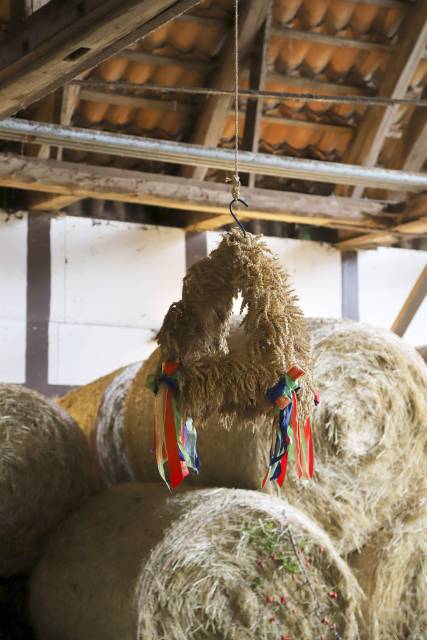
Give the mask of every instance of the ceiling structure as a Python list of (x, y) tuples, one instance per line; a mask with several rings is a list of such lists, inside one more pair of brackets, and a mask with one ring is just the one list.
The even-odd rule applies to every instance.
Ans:
[[(27, 132), (11, 134), (0, 122), (0, 186), (6, 208), (27, 208), (35, 212), (63, 210), (72, 214), (117, 216), (159, 224), (174, 224), (196, 231), (220, 228), (231, 222), (226, 208), (231, 194), (225, 179), (231, 175), (225, 162), (189, 163), (195, 145), (231, 151), (235, 144), (234, 101), (233, 0), (78, 0), (60, 1), (23, 0), (20, 16), (13, 0), (0, 0), (0, 20), (3, 24), (0, 45), (0, 117), (30, 120)], [(427, 157), (427, 107), (412, 104), (427, 99), (427, 0), (240, 0), (239, 50), (241, 59), (239, 114), (241, 149), (254, 153), (253, 172), (242, 173), (243, 193), (250, 209), (240, 212), (249, 229), (329, 241), (345, 251), (386, 244), (425, 248), (427, 236), (427, 173), (411, 188), (408, 172), (424, 173)], [(288, 157), (298, 170), (297, 161), (308, 160), (306, 173), (285, 170), (270, 174), (258, 153), (277, 159), (278, 164)], [(334, 180), (336, 163), (361, 166), (367, 179)], [(135, 139), (157, 139), (159, 149), (144, 155), (135, 152)], [(37, 136), (36, 122), (53, 123), (50, 137)], [(393, 186), (378, 173), (378, 167), (402, 172), (389, 174), (401, 182)], [(111, 132), (115, 145), (102, 146), (97, 131)], [(69, 131), (72, 126), (94, 134), (83, 145), (81, 133)], [(218, 94), (204, 95), (202, 89), (215, 89)]]

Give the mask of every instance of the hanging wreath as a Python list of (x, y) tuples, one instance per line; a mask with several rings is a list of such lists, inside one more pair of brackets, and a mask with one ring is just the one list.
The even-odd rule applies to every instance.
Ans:
[[(172, 486), (176, 486), (191, 468), (198, 471), (199, 465), (196, 450), (196, 436), (193, 424), (202, 425), (212, 413), (244, 419), (252, 419), (275, 408), (270, 455), (270, 467), (264, 480), (277, 480), (280, 485), (285, 478), (288, 450), (293, 446), (298, 477), (311, 477), (313, 472), (313, 454), (310, 421), (314, 395), (310, 370), (309, 340), (303, 315), (296, 296), (289, 284), (287, 275), (262, 238), (232, 230), (224, 235), (220, 245), (210, 255), (193, 266), (184, 280), (182, 299), (170, 307), (157, 338), (161, 348), (163, 367), (147, 382), (154, 392), (164, 391), (157, 408), (155, 447), (160, 472), (164, 479), (163, 463), (168, 460)], [(246, 310), (241, 326), (246, 338), (244, 348), (229, 351), (227, 343), (234, 299), (240, 293), (242, 297), (242, 312)]]

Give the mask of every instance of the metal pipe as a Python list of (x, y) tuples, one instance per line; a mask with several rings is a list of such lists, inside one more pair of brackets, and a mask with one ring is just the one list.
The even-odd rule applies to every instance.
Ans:
[[(230, 150), (218, 148), (208, 148), (204, 146), (151, 139), (102, 131), (41, 123), (12, 118), (0, 121), (0, 137), (9, 140), (35, 144), (45, 144), (73, 149), (184, 165), (201, 166), (232, 171), (234, 166), (234, 153)], [(324, 182), (336, 184), (358, 185), (394, 190), (415, 191), (427, 189), (427, 174), (312, 160), (242, 151), (239, 157), (239, 165), (242, 173), (249, 172), (272, 176)]]

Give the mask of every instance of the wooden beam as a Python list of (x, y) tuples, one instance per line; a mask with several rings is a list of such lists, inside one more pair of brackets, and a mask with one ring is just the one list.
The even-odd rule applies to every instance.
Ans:
[[(232, 100), (229, 96), (210, 96), (205, 101), (201, 108), (200, 114), (196, 121), (192, 138), (193, 143), (210, 147), (217, 147), (224, 130), (225, 123)], [(264, 0), (247, 0), (241, 2), (239, 28), (239, 53), (241, 62), (247, 56), (254, 43), (254, 40), (267, 16), (269, 3)], [(233, 88), (234, 72), (234, 29), (232, 29), (225, 44), (218, 69), (214, 76), (211, 86), (217, 89), (229, 89)], [(204, 167), (186, 167), (182, 169), (182, 176), (204, 179), (208, 169)]]
[(194, 106), (189, 104), (184, 103), (173, 100), (163, 100), (150, 96), (146, 97), (120, 91), (108, 90), (94, 90), (83, 88), (80, 94), (80, 99), (97, 102), (105, 102), (109, 104), (129, 106), (138, 109), (153, 109), (161, 111), (173, 111), (187, 114), (194, 111)]
[(418, 347), (417, 346), (417, 350), (426, 363), (427, 363), (427, 345), (422, 346)]
[[(258, 38), (257, 45), (251, 56), (251, 60), (249, 78), (249, 88), (259, 91), (264, 90), (265, 86), (267, 71), (267, 56), (272, 16), (271, 13), (271, 2), (270, 0), (268, 13)], [(248, 98), (246, 107), (245, 120), (242, 143), (242, 149), (256, 153), (258, 151), (260, 132), (263, 109), (263, 101), (258, 98)], [(255, 187), (255, 173), (241, 175), (241, 183), (250, 187)]]
[(396, 48), (392, 44), (373, 42), (373, 41), (350, 38), (311, 31), (303, 31), (287, 27), (275, 26), (272, 30), (272, 36), (285, 40), (290, 40), (305, 41), (342, 48), (349, 48), (367, 51), (377, 51), (386, 53), (390, 53)]
[(172, 19), (199, 4), (200, 0), (93, 0), (89, 3), (78, 0), (52, 0), (32, 15), (0, 44), (0, 119), (9, 116), (48, 94), (78, 75), (93, 67), (134, 42), (142, 38)]
[(417, 108), (407, 126), (404, 139), (403, 154), (403, 170), (418, 172), (422, 170), (427, 158), (427, 109), (423, 108)]
[(173, 57), (149, 53), (143, 51), (139, 51), (131, 49), (127, 49), (119, 53), (117, 57), (124, 58), (131, 61), (143, 64), (149, 64), (157, 66), (177, 66), (184, 69), (198, 71), (206, 72), (215, 65), (210, 61), (204, 61), (194, 60), (177, 56)]
[(418, 278), (412, 288), (402, 307), (394, 321), (391, 327), (391, 331), (402, 337), (425, 298), (427, 294), (427, 265), (426, 265)]
[[(92, 84), (90, 80), (83, 84), (75, 85), (71, 84), (70, 86), (82, 87), (80, 97), (85, 100), (89, 100), (129, 106), (136, 108), (141, 108), (154, 109), (162, 111), (177, 111), (183, 113), (194, 112), (194, 106), (186, 103), (175, 100), (164, 100), (153, 97), (151, 93), (147, 95), (141, 95), (131, 92), (126, 92), (120, 89), (120, 84), (116, 88), (112, 87), (111, 83), (105, 83), (105, 88), (91, 88)], [(339, 134), (345, 133), (350, 135), (353, 130), (352, 126), (341, 124), (332, 124), (327, 122), (317, 121), (312, 121), (304, 119), (289, 118), (278, 115), (261, 114), (261, 118), (263, 122), (268, 122), (272, 124), (282, 124), (286, 126), (309, 128), (316, 130), (322, 129)], [(227, 116), (234, 115), (234, 110), (229, 109)], [(240, 115), (245, 116), (245, 111), (239, 111)], [(98, 87), (99, 83), (95, 85)]]
[(365, 248), (369, 248), (381, 245), (388, 245), (393, 244), (401, 237), (409, 237), (427, 234), (427, 217), (423, 217), (409, 222), (405, 222), (380, 232), (376, 232), (365, 235), (359, 236), (338, 242), (335, 246), (341, 250), (352, 250)]
[[(395, 98), (404, 98), (409, 85), (426, 48), (427, 36), (427, 0), (416, 0), (410, 7), (400, 30), (401, 35), (395, 55), (391, 57), (378, 93), (379, 96)], [(366, 113), (357, 131), (357, 135), (345, 154), (342, 161), (351, 164), (358, 164), (371, 167), (376, 165), (384, 142), (389, 132), (397, 113), (397, 106), (382, 108), (370, 108)], [(365, 187), (360, 186), (354, 189), (353, 193), (354, 197), (360, 197)], [(337, 189), (337, 193), (342, 195), (345, 191), (342, 187)]]
[[(222, 215), (228, 211), (229, 189), (223, 184), (201, 182), (178, 177), (153, 174), (50, 160), (42, 160), (9, 154), (0, 154), (0, 186), (18, 189), (86, 198), (145, 204), (167, 208)], [(353, 200), (260, 189), (248, 189), (244, 187), (241, 193), (250, 198), (251, 207), (246, 216), (251, 219), (264, 219), (331, 227), (354, 228), (364, 231), (384, 229), (384, 224), (375, 218), (381, 215), (384, 203), (370, 200), (357, 201)], [(41, 205), (37, 210), (44, 210)]]

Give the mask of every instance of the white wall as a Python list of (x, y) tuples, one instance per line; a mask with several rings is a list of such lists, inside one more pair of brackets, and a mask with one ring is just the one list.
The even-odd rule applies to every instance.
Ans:
[[(290, 276), (291, 282), (299, 296), (302, 309), (307, 316), (341, 317), (341, 259), (340, 252), (328, 245), (314, 242), (270, 237), (265, 237), (266, 242), (273, 253), (277, 255), (284, 269)], [(212, 251), (217, 245), (221, 238), (221, 234), (217, 232), (208, 232), (207, 237), (208, 252)]]
[[(83, 384), (120, 366), (146, 357), (155, 346), (154, 337), (170, 304), (181, 297), (182, 280), (185, 274), (185, 233), (178, 229), (63, 217), (51, 220), (51, 256), (52, 272), (49, 332), (49, 384), (76, 385)], [(0, 382), (25, 383), (26, 317), (27, 221), (25, 216), (19, 220), (0, 213)], [(389, 328), (426, 261), (427, 252), (383, 248), (359, 253), (359, 292), (361, 320)], [(341, 257), (338, 251), (328, 246), (312, 242), (277, 238), (265, 238), (268, 244), (288, 272), (299, 295), (304, 312), (312, 316), (341, 317)], [(427, 344), (427, 302), (425, 300), (404, 337), (415, 346)], [(215, 248), (220, 238), (220, 233), (208, 232), (207, 237), (208, 252)]]
[(21, 219), (10, 217), (0, 211), (0, 381), (4, 382), (21, 383), (25, 381), (26, 320), (26, 299), (27, 219), (25, 214)]
[[(360, 320), (382, 327), (390, 328), (412, 287), (427, 262), (427, 252), (388, 248), (380, 248), (376, 250), (359, 252), (359, 290)], [(417, 347), (427, 344), (427, 299), (425, 299), (415, 315), (404, 336), (405, 340)]]
[(155, 346), (154, 337), (170, 304), (181, 297), (182, 280), (185, 274), (185, 233), (178, 229), (137, 225), (117, 222), (93, 221), (81, 218), (62, 217), (51, 221), (52, 270), (51, 311), (49, 330), (49, 384), (83, 384), (120, 366), (147, 357)]

